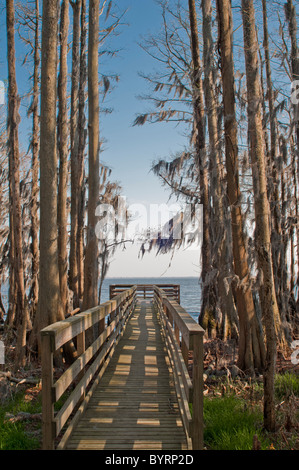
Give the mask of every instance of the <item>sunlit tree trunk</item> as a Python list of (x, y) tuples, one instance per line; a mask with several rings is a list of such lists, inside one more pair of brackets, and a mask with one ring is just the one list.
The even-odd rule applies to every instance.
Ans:
[(78, 154), (78, 220), (77, 243), (77, 254), (78, 276), (78, 284), (79, 298), (83, 300), (84, 288), (84, 227), (85, 205), (85, 194), (84, 175), (85, 177), (84, 167), (86, 138), (87, 136), (85, 110), (85, 99), (87, 76), (86, 49), (87, 34), (86, 9), (86, 0), (82, 0), (81, 11), (81, 34), (80, 57), (80, 72), (79, 95), (79, 114), (78, 131), (79, 135)]
[(217, 276), (217, 285), (219, 297), (219, 301), (222, 314), (222, 324), (221, 326), (223, 338), (226, 339), (230, 328), (236, 333), (236, 313), (231, 285), (228, 281), (225, 285), (225, 278), (229, 278), (231, 274), (227, 268), (229, 266), (228, 253), (228, 246), (229, 241), (225, 224), (225, 219), (224, 208), (226, 193), (221, 181), (222, 173), (222, 165), (220, 151), (218, 128), (217, 103), (215, 93), (215, 84), (213, 66), (213, 56), (214, 46), (212, 32), (212, 4), (211, 0), (203, 0), (201, 3), (202, 8), (203, 40), (204, 88), (205, 106), (207, 111), (207, 115), (209, 136), (209, 159), (211, 198), (213, 201), (214, 214), (210, 222), (213, 227), (211, 231), (214, 236), (213, 254), (214, 262), (213, 266), (218, 271)]
[(274, 381), (277, 350), (276, 333), (280, 328), (280, 318), (276, 298), (272, 262), (270, 226), (270, 208), (267, 193), (267, 185), (265, 161), (265, 152), (261, 110), (261, 95), (258, 56), (257, 52), (258, 48), (253, 0), (242, 0), (242, 9), (244, 42), (247, 88), (247, 96), (249, 148), (252, 170), (255, 213), (255, 231), (258, 266), (262, 274), (261, 285), (259, 289), (263, 320), (266, 334), (266, 361), (264, 371), (264, 421), (266, 429), (274, 432), (275, 424)]
[(59, 104), (58, 127), (59, 174), (58, 197), (58, 254), (59, 270), (60, 292), (62, 308), (65, 316), (68, 309), (68, 253), (67, 249), (68, 239), (68, 233), (67, 229), (68, 223), (67, 198), (68, 178), (68, 137), (69, 133), (67, 105), (67, 63), (68, 41), (69, 15), (69, 0), (63, 0), (61, 7), (60, 32), (60, 71), (58, 81), (58, 94)]
[(43, 0), (43, 6), (41, 64), (41, 112), (40, 135), (40, 275), (38, 316), (39, 330), (52, 323), (63, 318), (63, 313), (61, 308), (58, 261), (58, 246), (57, 239), (58, 235), (57, 218), (57, 159), (56, 136), (57, 59), (58, 0)]
[(217, 8), (219, 32), (219, 50), (221, 58), (221, 69), (223, 94), (224, 127), (226, 160), (227, 188), (231, 214), (234, 268), (238, 281), (235, 286), (235, 294), (240, 328), (238, 365), (243, 370), (247, 370), (253, 374), (255, 368), (261, 371), (264, 361), (264, 347), (259, 334), (250, 282), (250, 278), (243, 227), (243, 215), (241, 209), (241, 196), (239, 180), (238, 145), (238, 131), (236, 115), (234, 69), (233, 54), (233, 30), (231, 0), (217, 0)]
[(70, 245), (70, 287), (73, 292), (73, 308), (79, 307), (78, 276), (77, 240), (78, 234), (78, 144), (79, 140), (78, 127), (78, 115), (80, 68), (80, 24), (81, 0), (77, 0), (71, 3), (73, 10), (73, 29), (72, 52), (72, 64), (71, 87), (71, 104), (70, 127), (71, 159), (71, 222)]
[(88, 173), (88, 214), (87, 241), (84, 267), (85, 271), (84, 281), (85, 279), (83, 306), (84, 310), (95, 306), (98, 302), (98, 242), (95, 231), (96, 223), (96, 208), (98, 203), (99, 193), (99, 97), (98, 74), (98, 51), (99, 29), (99, 0), (90, 0), (89, 5), (89, 27), (88, 50), (88, 95), (89, 115), (88, 119), (89, 139), (88, 160), (89, 164)]
[(203, 236), (201, 256), (201, 260), (202, 297), (201, 320), (205, 316), (213, 316), (213, 310), (215, 303), (215, 290), (212, 283), (208, 282), (208, 274), (211, 270), (211, 246), (209, 229), (210, 227), (209, 208), (209, 195), (208, 170), (206, 152), (205, 122), (203, 89), (202, 78), (202, 68), (200, 56), (198, 33), (197, 18), (195, 0), (189, 0), (190, 39), (191, 44), (192, 64), (192, 85), (194, 118), (195, 145), (197, 166), (199, 175), (199, 182), (201, 198), (201, 202), (203, 210)]

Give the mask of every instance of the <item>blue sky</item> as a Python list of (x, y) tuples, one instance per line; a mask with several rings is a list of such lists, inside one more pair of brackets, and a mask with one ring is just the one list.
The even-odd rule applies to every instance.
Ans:
[(187, 143), (186, 138), (182, 136), (184, 130), (169, 124), (147, 124), (141, 127), (133, 127), (132, 124), (137, 113), (142, 113), (148, 110), (149, 106), (146, 102), (139, 100), (137, 96), (149, 90), (145, 80), (138, 76), (138, 72), (151, 72), (156, 65), (153, 60), (137, 44), (141, 39), (141, 35), (158, 31), (161, 23), (160, 10), (154, 0), (120, 0), (120, 8), (129, 8), (126, 17), (129, 25), (123, 28), (123, 33), (115, 40), (120, 42), (123, 48), (117, 59), (112, 59), (111, 66), (120, 76), (120, 80), (108, 101), (114, 109), (113, 113), (103, 119), (102, 132), (107, 141), (102, 159), (113, 168), (113, 177), (122, 182), (124, 193), (132, 202), (141, 201), (154, 202), (165, 201), (168, 196), (156, 177), (149, 173), (152, 161), (162, 157), (166, 157), (178, 150), (182, 150)]
[[(124, 193), (131, 202), (139, 202), (155, 203), (167, 201), (168, 193), (161, 186), (157, 178), (150, 173), (151, 163), (158, 158), (166, 158), (174, 152), (181, 150), (188, 144), (187, 139), (183, 135), (183, 129), (167, 124), (146, 125), (142, 127), (132, 127), (136, 114), (144, 112), (148, 109), (148, 104), (138, 99), (140, 95), (148, 90), (147, 85), (143, 79), (138, 76), (139, 72), (151, 72), (156, 65), (153, 60), (138, 46), (142, 36), (159, 30), (161, 22), (160, 8), (154, 0), (117, 0), (120, 11), (127, 10), (119, 36), (111, 41), (111, 47), (122, 48), (116, 57), (104, 59), (103, 72), (120, 74), (120, 81), (115, 86), (114, 90), (109, 94), (103, 106), (112, 107), (112, 114), (101, 117), (101, 137), (105, 139), (104, 151), (101, 155), (101, 160), (113, 169), (112, 178), (120, 182)], [(16, 33), (17, 78), (19, 94), (23, 97), (21, 109), (20, 143), (27, 152), (28, 138), (31, 131), (31, 120), (26, 119), (28, 101), (23, 95), (29, 91), (29, 65), (23, 66), (22, 61), (27, 50)], [(0, 4), (3, 8), (0, 17), (0, 80), (4, 81), (7, 77), (6, 48), (6, 34), (5, 1), (1, 0)], [(7, 110), (2, 106), (2, 112)], [(69, 53), (69, 64), (71, 58)]]
[[(160, 158), (166, 158), (177, 151), (183, 150), (188, 143), (188, 139), (184, 136), (184, 129), (171, 124), (147, 124), (141, 127), (132, 127), (136, 114), (148, 111), (149, 104), (138, 99), (138, 96), (148, 91), (148, 86), (138, 73), (142, 72), (147, 73), (152, 72), (157, 65), (138, 45), (142, 36), (159, 31), (161, 23), (160, 9), (154, 0), (120, 0), (120, 9), (129, 8), (126, 16), (129, 26), (123, 28), (123, 34), (116, 39), (121, 41), (123, 49), (116, 60), (111, 62), (115, 70), (120, 73), (120, 81), (108, 101), (114, 108), (114, 113), (103, 119), (102, 132), (107, 141), (102, 159), (113, 168), (112, 176), (122, 184), (124, 194), (130, 203), (161, 204), (168, 202), (169, 192), (163, 188), (157, 177), (150, 172), (152, 162)], [(171, 255), (164, 255), (156, 257), (154, 253), (145, 255), (144, 259), (138, 258), (139, 247), (128, 244), (125, 251), (118, 251), (110, 267), (109, 276), (199, 276), (199, 251), (186, 251), (177, 253), (172, 260), (170, 269)]]
[[(119, 74), (120, 80), (105, 101), (105, 106), (112, 108), (114, 113), (101, 117), (101, 137), (105, 139), (104, 150), (101, 156), (102, 161), (113, 169), (111, 178), (119, 182), (123, 189), (123, 195), (127, 198), (128, 203), (161, 204), (168, 202), (169, 192), (162, 187), (158, 179), (150, 171), (152, 162), (160, 158), (166, 158), (188, 145), (188, 140), (184, 135), (184, 129), (170, 124), (147, 124), (141, 127), (132, 127), (136, 114), (145, 112), (150, 108), (147, 103), (137, 98), (148, 91), (148, 85), (138, 74), (139, 72), (150, 73), (157, 65), (139, 46), (142, 36), (159, 31), (161, 20), (160, 8), (154, 0), (117, 0), (120, 11), (127, 10), (119, 36), (112, 40), (111, 45), (121, 49), (117, 56), (111, 59), (105, 59), (103, 71)], [(199, 276), (199, 253), (190, 251), (177, 254), (174, 258), (169, 269), (170, 256), (146, 255), (142, 262), (138, 256), (139, 246), (127, 245), (126, 251), (118, 251), (114, 257), (110, 267), (109, 276), (172, 276)], [(19, 93), (22, 97), (29, 89), (28, 67), (21, 64), (26, 50), (16, 33), (17, 76)], [(6, 51), (6, 27), (5, 8), (2, 9), (0, 19), (0, 80), (5, 80), (7, 76)], [(21, 107), (20, 145), (27, 151), (28, 139), (31, 129), (31, 121), (26, 120), (26, 108), (28, 101), (24, 98)], [(2, 0), (1, 7), (6, 3)]]

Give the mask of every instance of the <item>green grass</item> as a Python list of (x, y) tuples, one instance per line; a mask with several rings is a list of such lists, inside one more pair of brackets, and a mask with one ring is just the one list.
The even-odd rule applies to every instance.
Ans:
[[(261, 444), (261, 449), (266, 450), (270, 448), (272, 441), (269, 435), (263, 431), (263, 387), (262, 383), (252, 383), (249, 391), (242, 391), (242, 387), (238, 386), (239, 394), (237, 395), (227, 389), (226, 393), (222, 393), (222, 396), (205, 397), (204, 402), (204, 441), (207, 448), (213, 450), (251, 450), (253, 446), (253, 439), (256, 434)], [(278, 402), (283, 400), (287, 401), (292, 396), (299, 397), (299, 375), (291, 372), (289, 373), (280, 374), (275, 377), (275, 397)], [(219, 393), (221, 390), (221, 383), (219, 383)]]
[(27, 421), (11, 422), (5, 417), (6, 412), (15, 416), (20, 412), (32, 413), (33, 414), (41, 412), (41, 403), (39, 399), (38, 400), (26, 401), (24, 392), (19, 392), (8, 402), (4, 406), (0, 408), (0, 450), (32, 450), (40, 448), (40, 440), (31, 432), (41, 427), (39, 423), (29, 425)]
[(287, 373), (276, 375), (275, 380), (275, 391), (276, 397), (280, 399), (285, 398), (289, 398), (292, 394), (299, 398), (299, 375), (291, 372), (287, 372)]
[[(263, 450), (269, 449), (272, 441), (263, 430), (263, 415), (262, 411), (263, 387), (262, 383), (252, 383), (249, 391), (242, 390), (242, 386), (238, 383), (238, 396), (228, 387), (228, 383), (221, 381), (218, 390), (223, 396), (204, 397), (204, 438), (205, 446), (210, 450), (251, 450), (253, 445), (253, 439), (256, 434)], [(41, 396), (28, 401), (24, 391), (14, 395), (12, 399), (0, 408), (0, 450), (34, 450), (40, 448), (40, 422), (34, 422), (22, 421), (14, 423), (9, 421), (4, 414), (9, 413), (15, 416), (20, 412), (34, 413), (41, 413)], [(294, 373), (286, 373), (275, 376), (275, 394), (277, 401), (287, 400), (292, 396), (299, 397), (299, 376)], [(55, 410), (59, 409), (63, 403), (62, 398), (56, 405)], [(222, 386), (227, 386), (224, 394)], [(292, 439), (291, 435), (288, 439)]]
[(204, 399), (204, 421), (205, 425), (204, 436), (205, 445), (212, 450), (251, 450), (253, 445), (253, 438), (256, 433), (263, 449), (267, 449), (271, 444), (263, 434), (262, 429), (262, 425), (263, 417), (261, 412), (257, 409), (248, 409), (245, 401), (234, 396), (224, 396)]

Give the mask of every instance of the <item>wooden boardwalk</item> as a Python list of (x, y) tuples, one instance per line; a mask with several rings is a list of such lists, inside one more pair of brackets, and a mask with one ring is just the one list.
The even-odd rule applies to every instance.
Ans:
[(83, 415), (75, 427), (66, 445), (66, 449), (89, 450), (102, 450), (106, 449), (121, 450), (133, 449), (138, 450), (173, 450), (188, 449), (187, 441), (178, 405), (173, 375), (166, 346), (156, 308), (152, 302), (139, 300), (129, 320), (123, 336), (119, 342), (111, 360), (100, 382), (94, 391)]
[[(42, 372), (42, 410), (43, 450), (61, 449), (160, 450), (202, 450), (203, 443), (203, 330), (179, 303), (180, 294), (178, 285), (142, 285), (128, 286), (116, 285), (111, 288), (109, 301), (59, 322), (49, 325), (41, 331)], [(60, 375), (55, 377), (54, 357), (69, 341), (74, 341), (76, 349), (76, 358)], [(54, 407), (60, 399), (62, 403), (56, 412)], [(90, 330), (94, 337), (90, 339)]]

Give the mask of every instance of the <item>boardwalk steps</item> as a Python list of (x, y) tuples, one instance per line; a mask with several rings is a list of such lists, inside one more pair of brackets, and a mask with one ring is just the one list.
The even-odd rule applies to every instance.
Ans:
[[(140, 299), (135, 286), (117, 294), (114, 299), (96, 308), (49, 327), (42, 331), (43, 359), (43, 428), (44, 448), (73, 449), (94, 449), (173, 450), (202, 448), (202, 347), (202, 330), (172, 297), (168, 298), (161, 288), (152, 286), (149, 300)], [(76, 336), (80, 355), (73, 365), (55, 383), (53, 377), (53, 353), (63, 344)], [(101, 322), (106, 318), (105, 328), (95, 342), (85, 350), (84, 332), (96, 323)], [(54, 404), (64, 393), (76, 377), (78, 383), (58, 413), (54, 414)], [(193, 382), (189, 376), (186, 365), (189, 351), (193, 351)], [(189, 407), (190, 402), (194, 410), (191, 418)], [(88, 368), (88, 362), (92, 356), (93, 361)], [(92, 388), (87, 388), (94, 379)]]

